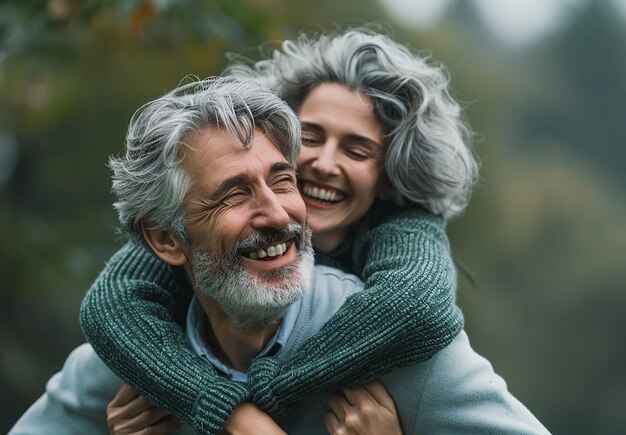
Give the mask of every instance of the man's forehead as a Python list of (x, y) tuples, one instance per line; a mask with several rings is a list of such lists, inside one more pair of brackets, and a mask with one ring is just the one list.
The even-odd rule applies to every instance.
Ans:
[(218, 187), (223, 181), (235, 177), (244, 177), (249, 180), (255, 178), (264, 177), (276, 170), (296, 170), (262, 131), (257, 130), (252, 143), (250, 147), (244, 149), (237, 139), (224, 130), (210, 130), (206, 129), (197, 133), (187, 141), (188, 147), (183, 163), (190, 171), (193, 178), (200, 177), (214, 189)]

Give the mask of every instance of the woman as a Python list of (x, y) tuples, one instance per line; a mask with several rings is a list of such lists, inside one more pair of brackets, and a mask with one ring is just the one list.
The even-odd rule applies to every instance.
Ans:
[[(460, 108), (449, 95), (445, 73), (387, 37), (362, 28), (315, 38), (304, 36), (283, 43), (282, 50), (253, 66), (231, 65), (226, 74), (262, 80), (292, 106), (302, 121), (303, 148), (298, 161), (301, 193), (305, 199), (318, 262), (348, 270), (362, 277), (366, 289), (348, 299), (335, 316), (290, 359), (281, 363), (273, 358), (257, 359), (249, 369), (249, 388), (217, 377), (180, 344), (163, 347), (177, 356), (170, 359), (176, 367), (160, 365), (141, 350), (143, 342), (159, 340), (167, 344), (181, 343), (182, 330), (171, 327), (185, 306), (180, 284), (170, 278), (157, 283), (136, 283), (130, 288), (124, 265), (151, 256), (139, 248), (122, 257), (118, 255), (88, 293), (81, 314), (83, 330), (98, 353), (128, 384), (191, 425), (197, 432), (212, 433), (219, 431), (236, 406), (249, 399), (272, 416), (282, 415), (290, 403), (312, 393), (336, 390), (368, 381), (401, 366), (427, 359), (450, 342), (462, 328), (462, 317), (455, 303), (456, 278), (445, 233), (445, 221), (464, 210), (478, 169), (466, 140), (468, 131), (460, 118)], [(197, 376), (182, 379), (192, 366)], [(163, 292), (170, 295), (170, 304), (164, 308)], [(164, 325), (158, 334), (152, 329), (154, 324)]]

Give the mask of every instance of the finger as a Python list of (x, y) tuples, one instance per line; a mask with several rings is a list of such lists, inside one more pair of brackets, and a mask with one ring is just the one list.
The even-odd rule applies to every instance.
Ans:
[(128, 403), (139, 395), (130, 387), (126, 383), (119, 388), (119, 389), (114, 398), (110, 401), (110, 406), (117, 407), (122, 406)]
[(342, 391), (346, 399), (351, 406), (358, 406), (362, 402), (366, 400), (373, 400), (369, 392), (363, 386), (358, 386), (353, 388), (347, 388)]
[(156, 424), (165, 418), (170, 416), (170, 413), (166, 410), (153, 406), (137, 415), (128, 421), (127, 428), (135, 430), (140, 430)]
[(143, 413), (153, 408), (158, 409), (155, 405), (143, 396), (136, 396), (134, 399), (122, 407), (118, 408), (119, 413), (123, 414), (126, 419), (131, 419), (139, 416)]
[(379, 379), (377, 379), (364, 384), (363, 386), (373, 398), (378, 403), (391, 411), (395, 412), (396, 408), (393, 399), (389, 394), (384, 385)]
[(334, 413), (339, 420), (343, 420), (350, 406), (342, 392), (336, 392), (329, 395), (327, 399), (332, 412)]
[(329, 412), (325, 414), (324, 421), (326, 428), (327, 432), (331, 435), (332, 435), (338, 432), (340, 427), (340, 422), (336, 415), (332, 412)]

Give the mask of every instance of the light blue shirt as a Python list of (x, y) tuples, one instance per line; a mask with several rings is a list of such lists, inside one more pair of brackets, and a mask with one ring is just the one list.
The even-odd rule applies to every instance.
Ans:
[[(240, 382), (247, 382), (247, 374), (239, 371), (222, 363), (214, 354), (211, 349), (205, 334), (205, 326), (207, 321), (206, 314), (203, 309), (196, 296), (194, 295), (188, 310), (187, 315), (185, 331), (186, 337), (194, 351), (199, 355), (207, 359), (213, 367), (230, 380)], [(300, 311), (303, 299), (299, 299), (289, 306), (276, 332), (261, 351), (257, 354), (256, 358), (266, 356), (274, 356), (282, 350), (292, 332)]]

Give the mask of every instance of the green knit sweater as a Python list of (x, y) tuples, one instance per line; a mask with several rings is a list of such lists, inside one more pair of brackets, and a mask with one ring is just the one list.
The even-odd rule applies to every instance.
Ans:
[(186, 341), (182, 328), (192, 291), (183, 271), (166, 265), (143, 248), (128, 244), (115, 254), (87, 294), (82, 305), (80, 319), (85, 335), (103, 361), (123, 380), (154, 403), (168, 410), (202, 434), (218, 433), (236, 406), (246, 400), (251, 400), (275, 417), (285, 413), (290, 403), (308, 395), (340, 389), (367, 381), (400, 367), (427, 359), (450, 342), (463, 328), (463, 318), (455, 303), (456, 276), (442, 219), (428, 214), (418, 207), (401, 209), (379, 200), (361, 221), (352, 235), (330, 254), (316, 253), (316, 261), (359, 274), (365, 282), (364, 290), (351, 296), (327, 324), (287, 361), (266, 357), (255, 360), (249, 370), (248, 384), (229, 381), (218, 375), (207, 362), (195, 354)]

